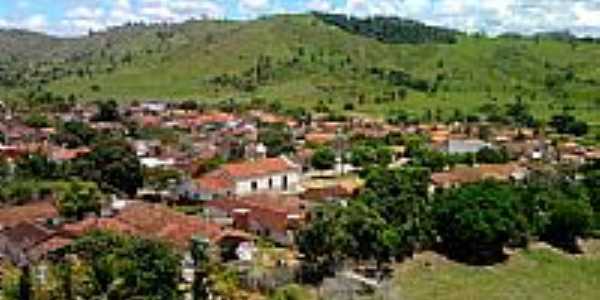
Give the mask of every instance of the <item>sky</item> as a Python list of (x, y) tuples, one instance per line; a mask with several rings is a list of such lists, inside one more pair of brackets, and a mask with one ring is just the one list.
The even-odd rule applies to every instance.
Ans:
[(568, 30), (580, 36), (591, 36), (600, 37), (600, 0), (0, 0), (0, 28), (17, 28), (63, 36), (75, 36), (85, 34), (91, 30), (98, 31), (110, 26), (120, 25), (130, 21), (159, 22), (180, 22), (191, 18), (240, 19), (250, 19), (265, 15), (284, 13), (298, 13), (310, 11), (324, 11), (359, 16), (383, 15), (404, 17), (419, 20), (432, 25), (441, 25), (469, 32), (484, 32), (494, 35), (505, 32), (518, 32), (526, 34), (543, 31), (557, 31)]

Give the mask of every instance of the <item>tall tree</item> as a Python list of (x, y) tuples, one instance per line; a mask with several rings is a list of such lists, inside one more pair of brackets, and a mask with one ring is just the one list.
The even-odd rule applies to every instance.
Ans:
[(141, 164), (134, 151), (126, 141), (118, 139), (111, 139), (98, 143), (89, 154), (77, 160), (74, 164), (75, 173), (84, 179), (96, 182), (102, 189), (114, 192), (122, 192), (132, 196), (136, 194), (138, 188), (143, 187), (143, 176)]
[(486, 263), (495, 262), (503, 257), (503, 248), (512, 239), (522, 235), (527, 229), (526, 220), (520, 216), (517, 202), (518, 198), (514, 188), (506, 184), (489, 181), (468, 185), (447, 192), (436, 200), (435, 212), (436, 228), (448, 252), (452, 257), (472, 263)]

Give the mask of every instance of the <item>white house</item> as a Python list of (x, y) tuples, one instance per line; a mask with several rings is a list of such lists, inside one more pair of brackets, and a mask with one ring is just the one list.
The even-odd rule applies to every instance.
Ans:
[(278, 193), (293, 194), (299, 192), (299, 185), (301, 178), (301, 167), (297, 165), (284, 156), (274, 158), (266, 158), (238, 163), (225, 164), (218, 169), (200, 178), (185, 182), (179, 186), (178, 191), (179, 195), (186, 199), (209, 201), (218, 198), (230, 196), (243, 196), (261, 193)]

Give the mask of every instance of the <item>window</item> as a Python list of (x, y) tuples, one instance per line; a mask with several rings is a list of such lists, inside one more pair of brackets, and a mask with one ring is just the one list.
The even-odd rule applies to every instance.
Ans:
[(288, 179), (287, 175), (284, 175), (282, 178), (282, 188), (283, 190), (287, 190), (288, 188)]
[(252, 191), (256, 191), (258, 189), (258, 185), (257, 181), (252, 181), (251, 184), (251, 189)]
[(273, 190), (273, 178), (269, 178), (268, 184), (269, 186), (270, 191), (272, 188)]

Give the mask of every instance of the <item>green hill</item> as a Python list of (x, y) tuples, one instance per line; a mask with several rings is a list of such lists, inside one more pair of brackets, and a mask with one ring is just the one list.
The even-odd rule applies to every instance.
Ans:
[[(483, 106), (500, 107), (520, 96), (537, 116), (545, 118), (567, 107), (583, 118), (592, 121), (600, 121), (600, 46), (592, 40), (558, 38), (548, 35), (527, 38), (511, 35), (495, 39), (468, 35), (407, 20), (381, 18), (368, 22), (358, 19), (343, 19), (311, 14), (274, 16), (252, 21), (192, 21), (175, 25), (151, 25), (131, 24), (77, 39), (59, 39), (25, 33), (26, 39), (12, 38), (12, 46), (0, 47), (0, 53), (10, 52), (12, 59), (0, 61), (0, 76), (5, 96), (16, 99), (30, 97), (37, 91), (47, 91), (67, 97), (72, 94), (77, 98), (91, 100), (110, 97), (126, 100), (165, 99), (192, 99), (215, 101), (232, 98), (242, 100), (256, 98), (279, 101), (291, 106), (316, 107), (340, 110), (345, 106), (359, 112), (383, 115), (394, 109), (403, 108), (419, 116), (426, 114), (450, 116), (458, 109), (462, 112), (476, 112)], [(50, 43), (52, 51), (35, 51), (37, 43)], [(5, 32), (0, 32), (0, 41), (4, 41)]]

